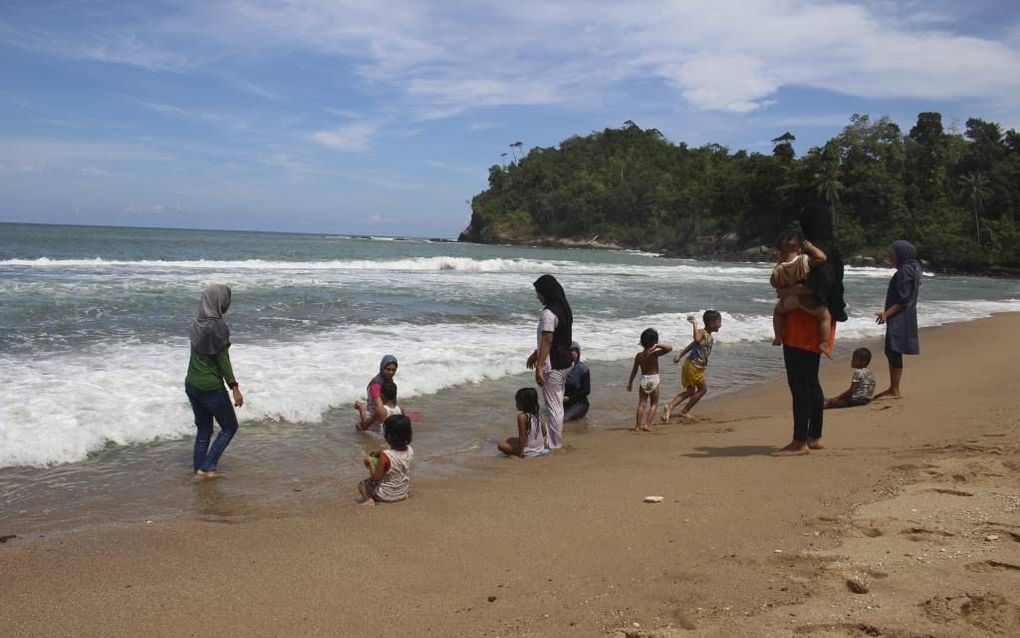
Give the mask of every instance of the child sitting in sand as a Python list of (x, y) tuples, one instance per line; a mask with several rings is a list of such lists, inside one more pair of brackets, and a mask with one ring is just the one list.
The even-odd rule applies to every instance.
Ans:
[(499, 451), (512, 457), (528, 458), (548, 454), (550, 450), (546, 445), (545, 433), (540, 421), (538, 394), (534, 388), (526, 387), (518, 390), (515, 395), (516, 407), (518, 411), (516, 419), (518, 436), (509, 438), (498, 444)]
[(871, 350), (865, 348), (858, 348), (853, 352), (851, 364), (854, 370), (850, 387), (843, 393), (826, 401), (825, 409), (843, 408), (867, 405), (873, 397), (876, 381), (874, 374), (868, 369), (872, 356)]
[(796, 310), (803, 310), (817, 319), (819, 323), (819, 350), (831, 359), (832, 351), (830, 342), (831, 324), (831, 313), (812, 290), (806, 286), (806, 280), (812, 269), (824, 265), (828, 259), (824, 252), (806, 240), (802, 242), (797, 234), (792, 232), (784, 232), (777, 238), (776, 247), (778, 254), (778, 262), (773, 269), (770, 280), (779, 300), (775, 306), (773, 314), (774, 340), (772, 345), (782, 345), (784, 314)]
[(722, 324), (722, 315), (713, 309), (703, 313), (704, 329), (698, 329), (696, 318), (692, 315), (687, 317), (687, 321), (693, 325), (693, 340), (684, 350), (674, 356), (674, 363), (679, 363), (685, 354), (690, 354), (681, 367), (681, 385), (683, 389), (664, 409), (662, 419), (663, 423), (667, 423), (673, 410), (686, 400), (689, 400), (679, 415), (682, 421), (688, 422), (693, 419), (688, 414), (698, 402), (707, 394), (706, 369), (714, 344), (714, 333), (720, 329)]
[(366, 406), (360, 401), (356, 402), (355, 406), (359, 414), (359, 420), (356, 425), (356, 429), (384, 437), (383, 424), (390, 416), (403, 415), (403, 411), (397, 404), (397, 385), (391, 380), (386, 380), (381, 384), (380, 395), (382, 402), (382, 408), (370, 413), (366, 410)]
[[(635, 355), (634, 362), (627, 386), (627, 391), (631, 392), (635, 375), (640, 370), (642, 375), (639, 382), (639, 395), (634, 430), (651, 431), (651, 424), (658, 406), (660, 378), (659, 371), (659, 358), (672, 350), (672, 345), (658, 343), (658, 332), (651, 328), (642, 331), (640, 338), (640, 344), (643, 350)], [(645, 407), (646, 400), (649, 404), (647, 414)]]
[(406, 499), (409, 493), (409, 472), (414, 453), (410, 445), (412, 438), (412, 428), (410, 419), (402, 415), (395, 415), (387, 418), (383, 426), (384, 436), (391, 449), (373, 452), (363, 458), (363, 462), (370, 472), (370, 476), (359, 483), (358, 490), (364, 505), (374, 505), (377, 501), (386, 502), (394, 502)]

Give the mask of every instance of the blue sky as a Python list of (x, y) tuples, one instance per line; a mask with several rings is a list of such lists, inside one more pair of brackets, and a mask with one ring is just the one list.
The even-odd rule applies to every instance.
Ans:
[(145, 2), (6, 0), (0, 6), (0, 221), (442, 236), (454, 236), (468, 223), (468, 199), (485, 187), (487, 170), (518, 139), (526, 149), (631, 121), (693, 145), (711, 142), (768, 153), (770, 139), (790, 129), (800, 152), (834, 135), (854, 112), (889, 115), (908, 130), (919, 111), (940, 110), (947, 125), (974, 116), (1020, 128), (1020, 2), (855, 2), (755, 1), (593, 2), (573, 1), (459, 2), (264, 0)]

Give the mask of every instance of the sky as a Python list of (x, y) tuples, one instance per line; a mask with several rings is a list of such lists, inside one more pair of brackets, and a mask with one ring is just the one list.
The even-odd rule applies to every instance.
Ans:
[(860, 0), (856, 1), (746, 0), (609, 2), (564, 0), (466, 1), (263, 0), (89, 1), (4, 0), (0, 5), (0, 221), (453, 237), (468, 224), (471, 197), (486, 188), (488, 167), (508, 161), (509, 145), (520, 140), (525, 151), (632, 120), (643, 128), (657, 128), (670, 140), (768, 153), (771, 139), (790, 130), (800, 154), (836, 134), (854, 113), (890, 116), (908, 131), (920, 111), (940, 111), (946, 124), (962, 130), (967, 117), (978, 117), (1020, 129), (1020, 2)]

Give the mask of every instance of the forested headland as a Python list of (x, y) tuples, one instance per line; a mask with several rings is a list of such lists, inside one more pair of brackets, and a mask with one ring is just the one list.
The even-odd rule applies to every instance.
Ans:
[(620, 128), (572, 137), (551, 148), (535, 148), (517, 157), (521, 143), (512, 144), (513, 155), (506, 164), (489, 168), (489, 188), (472, 198), (472, 220), (460, 240), (490, 243), (584, 243), (592, 240), (680, 256), (732, 259), (760, 257), (780, 231), (796, 226), (797, 213), (808, 202), (823, 201), (833, 206), (838, 244), (844, 255), (883, 256), (890, 241), (903, 238), (916, 243), (923, 258), (936, 268), (985, 273), (1020, 273), (1020, 133), (980, 119), (968, 119), (963, 132), (946, 128), (939, 113), (925, 112), (906, 134), (892, 120), (854, 114), (840, 134), (798, 158), (793, 147), (795, 136), (787, 132), (774, 139), (771, 154), (734, 151), (714, 143), (698, 147), (668, 141), (657, 129), (643, 129), (629, 120)]

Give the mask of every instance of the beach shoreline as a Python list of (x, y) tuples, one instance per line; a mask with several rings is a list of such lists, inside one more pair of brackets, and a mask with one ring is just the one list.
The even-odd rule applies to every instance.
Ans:
[[(619, 636), (828, 635), (1008, 635), (1018, 626), (1013, 567), (1020, 564), (1016, 399), (1001, 392), (1020, 381), (1014, 365), (1020, 346), (999, 336), (1020, 328), (1020, 313), (923, 330), (921, 357), (908, 357), (903, 400), (826, 413), (826, 449), (798, 459), (772, 459), (767, 454), (790, 440), (789, 396), (779, 380), (699, 405), (700, 423), (659, 427), (651, 434), (629, 433), (630, 421), (568, 437), (565, 451), (536, 461), (477, 457), (458, 476), (415, 479), (410, 501), (366, 509), (353, 503), (354, 482), (337, 483), (333, 495), (279, 504), (237, 504), (217, 497), (217, 481), (196, 483), (194, 516), (100, 528), (27, 542), (19, 538), (0, 546), (6, 614), (14, 635), (238, 635), (361, 635), (385, 625), (382, 635)], [(822, 367), (827, 396), (845, 390), (851, 371), (845, 360)], [(607, 393), (595, 400), (624, 416), (632, 396)], [(872, 364), (881, 388), (887, 376), (878, 342), (864, 342), (877, 354)], [(954, 503), (981, 503), (967, 518)], [(847, 590), (850, 579), (860, 580), (867, 594)], [(664, 495), (663, 503), (642, 504), (647, 495)]]

